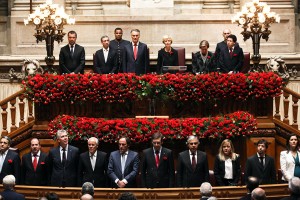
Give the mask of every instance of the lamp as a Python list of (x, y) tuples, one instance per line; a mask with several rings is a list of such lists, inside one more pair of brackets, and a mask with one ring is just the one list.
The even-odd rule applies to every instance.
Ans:
[(51, 0), (46, 0), (46, 3), (40, 5), (36, 7), (35, 11), (29, 15), (27, 19), (23, 19), (26, 26), (30, 22), (37, 26), (35, 27), (36, 32), (34, 35), (36, 38), (36, 43), (41, 42), (44, 40), (46, 41), (46, 45), (47, 55), (45, 58), (46, 65), (47, 63), (48, 72), (55, 72), (53, 66), (55, 59), (53, 55), (54, 45), (54, 41), (57, 41), (59, 43), (63, 41), (63, 38), (66, 33), (63, 32), (63, 26), (66, 24), (75, 24), (75, 19), (70, 17), (65, 13), (64, 8), (57, 4), (53, 4)]
[(279, 23), (280, 19), (279, 15), (274, 12), (270, 12), (270, 7), (266, 3), (260, 2), (258, 0), (254, 0), (251, 2), (247, 2), (242, 8), (241, 12), (238, 12), (232, 19), (232, 23), (236, 22), (242, 26), (243, 30), (241, 33), (245, 41), (251, 37), (253, 45), (253, 54), (252, 56), (253, 66), (249, 71), (262, 71), (259, 66), (260, 61), (262, 56), (259, 54), (260, 42), (261, 37), (267, 41), (271, 32), (269, 29), (271, 24), (275, 22)]

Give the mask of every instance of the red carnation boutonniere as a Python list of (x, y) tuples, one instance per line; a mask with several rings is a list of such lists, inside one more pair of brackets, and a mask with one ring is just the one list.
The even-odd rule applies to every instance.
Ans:
[(42, 162), (39, 164), (44, 165), (45, 165), (45, 162)]
[(9, 159), (8, 162), (9, 164), (13, 163), (12, 159)]
[(163, 160), (168, 160), (167, 156), (164, 155), (163, 158)]
[(212, 57), (208, 56), (207, 55), (207, 59), (210, 59)]
[(174, 53), (171, 51), (168, 53), (171, 55)]
[(237, 54), (233, 54), (233, 56), (237, 56)]

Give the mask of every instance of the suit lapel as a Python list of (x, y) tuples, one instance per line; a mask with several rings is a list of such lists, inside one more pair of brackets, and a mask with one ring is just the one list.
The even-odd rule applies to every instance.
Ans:
[(187, 158), (184, 160), (186, 160), (186, 164), (190, 171), (193, 171), (191, 162), (189, 150), (187, 150), (186, 153), (187, 154), (183, 157)]
[(106, 63), (105, 61), (104, 52), (102, 48), (100, 51), (100, 57), (102, 58), (101, 61), (103, 58), (103, 62)]
[(132, 154), (131, 155), (131, 151), (128, 151), (128, 153), (127, 158), (125, 163), (124, 170), (125, 171), (130, 162)]

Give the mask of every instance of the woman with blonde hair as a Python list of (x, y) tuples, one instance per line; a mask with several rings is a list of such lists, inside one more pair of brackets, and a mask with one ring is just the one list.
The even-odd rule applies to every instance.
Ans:
[(178, 51), (171, 47), (171, 45), (173, 41), (172, 37), (168, 35), (164, 35), (162, 39), (162, 43), (166, 46), (158, 51), (157, 68), (157, 73), (160, 74), (162, 73), (163, 66), (178, 66)]
[(216, 157), (214, 165), (214, 174), (216, 181), (219, 186), (230, 186), (237, 185), (239, 180), (241, 171), (240, 164), (240, 158), (239, 154), (235, 154), (234, 147), (231, 140), (227, 139), (225, 139), (221, 144), (219, 148), (219, 152), (217, 156)]

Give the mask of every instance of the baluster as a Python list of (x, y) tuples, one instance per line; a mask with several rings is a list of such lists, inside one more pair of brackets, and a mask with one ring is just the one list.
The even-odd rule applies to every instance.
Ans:
[(275, 96), (275, 113), (274, 118), (278, 119), (279, 121), (280, 119), (281, 118), (279, 108), (280, 110), (280, 102), (281, 96), (277, 96), (276, 98)]
[(24, 98), (25, 98), (23, 94), (19, 96), (19, 101), (20, 99), (19, 106), (20, 118), (19, 127), (21, 127), (25, 125), (24, 116), (24, 105), (25, 107)]
[(283, 92), (284, 100), (283, 99), (284, 107), (284, 117), (283, 122), (287, 124), (288, 126), (289, 124), (288, 114), (289, 112), (289, 99), (288, 99), (290, 95), (291, 94), (286, 93), (288, 92)]
[(28, 99), (28, 113), (29, 111), (28, 116), (28, 122), (30, 122), (34, 120), (33, 111), (33, 101), (30, 99)]
[(298, 98), (294, 96), (292, 98), (293, 103), (292, 107), (293, 113), (293, 122), (292, 126), (297, 129), (298, 129), (297, 116), (298, 118)]
[(17, 129), (15, 122), (16, 124), (16, 109), (15, 105), (16, 103), (16, 99), (12, 99), (10, 102), (11, 108), (10, 106), (11, 116), (11, 126), (10, 130), (11, 132)]
[(6, 110), (8, 106), (8, 103), (5, 103), (5, 104), (1, 106), (2, 110), (1, 114), (2, 116), (2, 122), (3, 126), (2, 131), (2, 136), (6, 136), (8, 134), (7, 127), (7, 112)]

